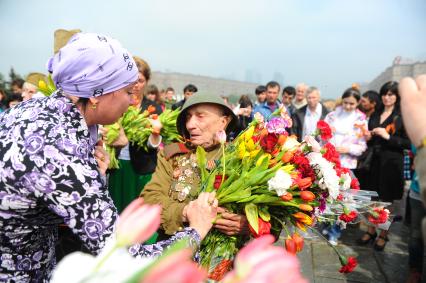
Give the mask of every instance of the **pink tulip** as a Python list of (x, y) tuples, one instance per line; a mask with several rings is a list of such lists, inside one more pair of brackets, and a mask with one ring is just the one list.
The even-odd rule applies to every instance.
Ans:
[(250, 283), (282, 282), (301, 283), (307, 282), (301, 275), (298, 260), (296, 257), (286, 252), (282, 247), (275, 246), (271, 245), (274, 241), (274, 237), (270, 235), (266, 235), (254, 240), (241, 250), (237, 255), (235, 262), (235, 269), (226, 275), (223, 281), (225, 283), (231, 282)]
[(138, 243), (141, 243), (145, 241), (159, 228), (161, 208), (159, 205), (143, 205), (143, 198), (138, 198), (128, 205), (120, 216), (118, 220), (116, 232), (117, 238), (117, 244), (120, 246), (127, 246)]
[(143, 277), (141, 283), (144, 282), (169, 283), (169, 282), (178, 283), (194, 283), (203, 282), (207, 277), (207, 272), (204, 270), (199, 268), (196, 263), (192, 262), (191, 258), (192, 252), (190, 249), (184, 249), (179, 251), (178, 251), (158, 262), (158, 264), (151, 269), (146, 276)]
[(226, 141), (226, 132), (223, 130), (219, 131), (216, 134), (217, 140), (222, 144), (224, 144)]

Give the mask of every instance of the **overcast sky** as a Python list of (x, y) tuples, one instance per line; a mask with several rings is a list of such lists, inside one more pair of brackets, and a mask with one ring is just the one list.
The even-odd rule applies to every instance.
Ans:
[(132, 53), (146, 59), (154, 70), (180, 72), (241, 80), (249, 79), (257, 83), (264, 83), (281, 75), (285, 84), (294, 84), (302, 81), (321, 88), (325, 97), (337, 97), (355, 81), (369, 82), (382, 72), (398, 55), (419, 60), (426, 60), (426, 0), (296, 0), (292, 1), (282, 0), (168, 0), (138, 1), (122, 0), (118, 1), (94, 0), (0, 0), (0, 72), (6, 75), (12, 65), (19, 74), (25, 75), (33, 71), (45, 72), (45, 63), (53, 51), (53, 31), (59, 28), (70, 29), (79, 28), (84, 31), (102, 33), (115, 37)]

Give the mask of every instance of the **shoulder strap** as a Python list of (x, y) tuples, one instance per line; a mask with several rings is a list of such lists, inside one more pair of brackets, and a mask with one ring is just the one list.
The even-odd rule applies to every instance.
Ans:
[(164, 151), (164, 155), (167, 160), (171, 158), (177, 154), (186, 153), (190, 152), (190, 148), (189, 150), (184, 143), (171, 143), (173, 144), (166, 145), (163, 150)]

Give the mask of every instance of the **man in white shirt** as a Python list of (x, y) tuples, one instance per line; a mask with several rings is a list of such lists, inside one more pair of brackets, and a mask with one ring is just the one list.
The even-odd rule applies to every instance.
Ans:
[(320, 91), (315, 87), (311, 87), (306, 90), (307, 98), (307, 104), (295, 112), (293, 116), (293, 122), (292, 133), (297, 135), (299, 141), (303, 140), (306, 135), (311, 135), (316, 129), (316, 125), (318, 121), (324, 119), (328, 112), (326, 108), (320, 103)]

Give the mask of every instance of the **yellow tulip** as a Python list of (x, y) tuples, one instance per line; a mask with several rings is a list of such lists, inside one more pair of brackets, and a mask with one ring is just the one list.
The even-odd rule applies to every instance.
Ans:
[(263, 162), (266, 157), (268, 159), (268, 163), (271, 158), (271, 155), (268, 153), (266, 153), (264, 154), (257, 160), (256, 165), (256, 166), (260, 166)]
[(240, 144), (238, 146), (238, 157), (241, 159), (243, 159), (246, 154), (245, 144), (244, 142), (240, 142)]
[(38, 84), (38, 88), (42, 90), (47, 90), (47, 86), (45, 81), (41, 80), (39, 80)]
[(246, 144), (246, 149), (251, 152), (252, 151), (256, 149), (256, 147), (253, 140), (251, 139), (247, 141), (246, 140), (245, 146)]
[(244, 138), (246, 143), (249, 143), (247, 142), (252, 141), (252, 135), (253, 137), (254, 129), (255, 129), (254, 126), (250, 126), (252, 127), (249, 127), (245, 133), (245, 134)]

